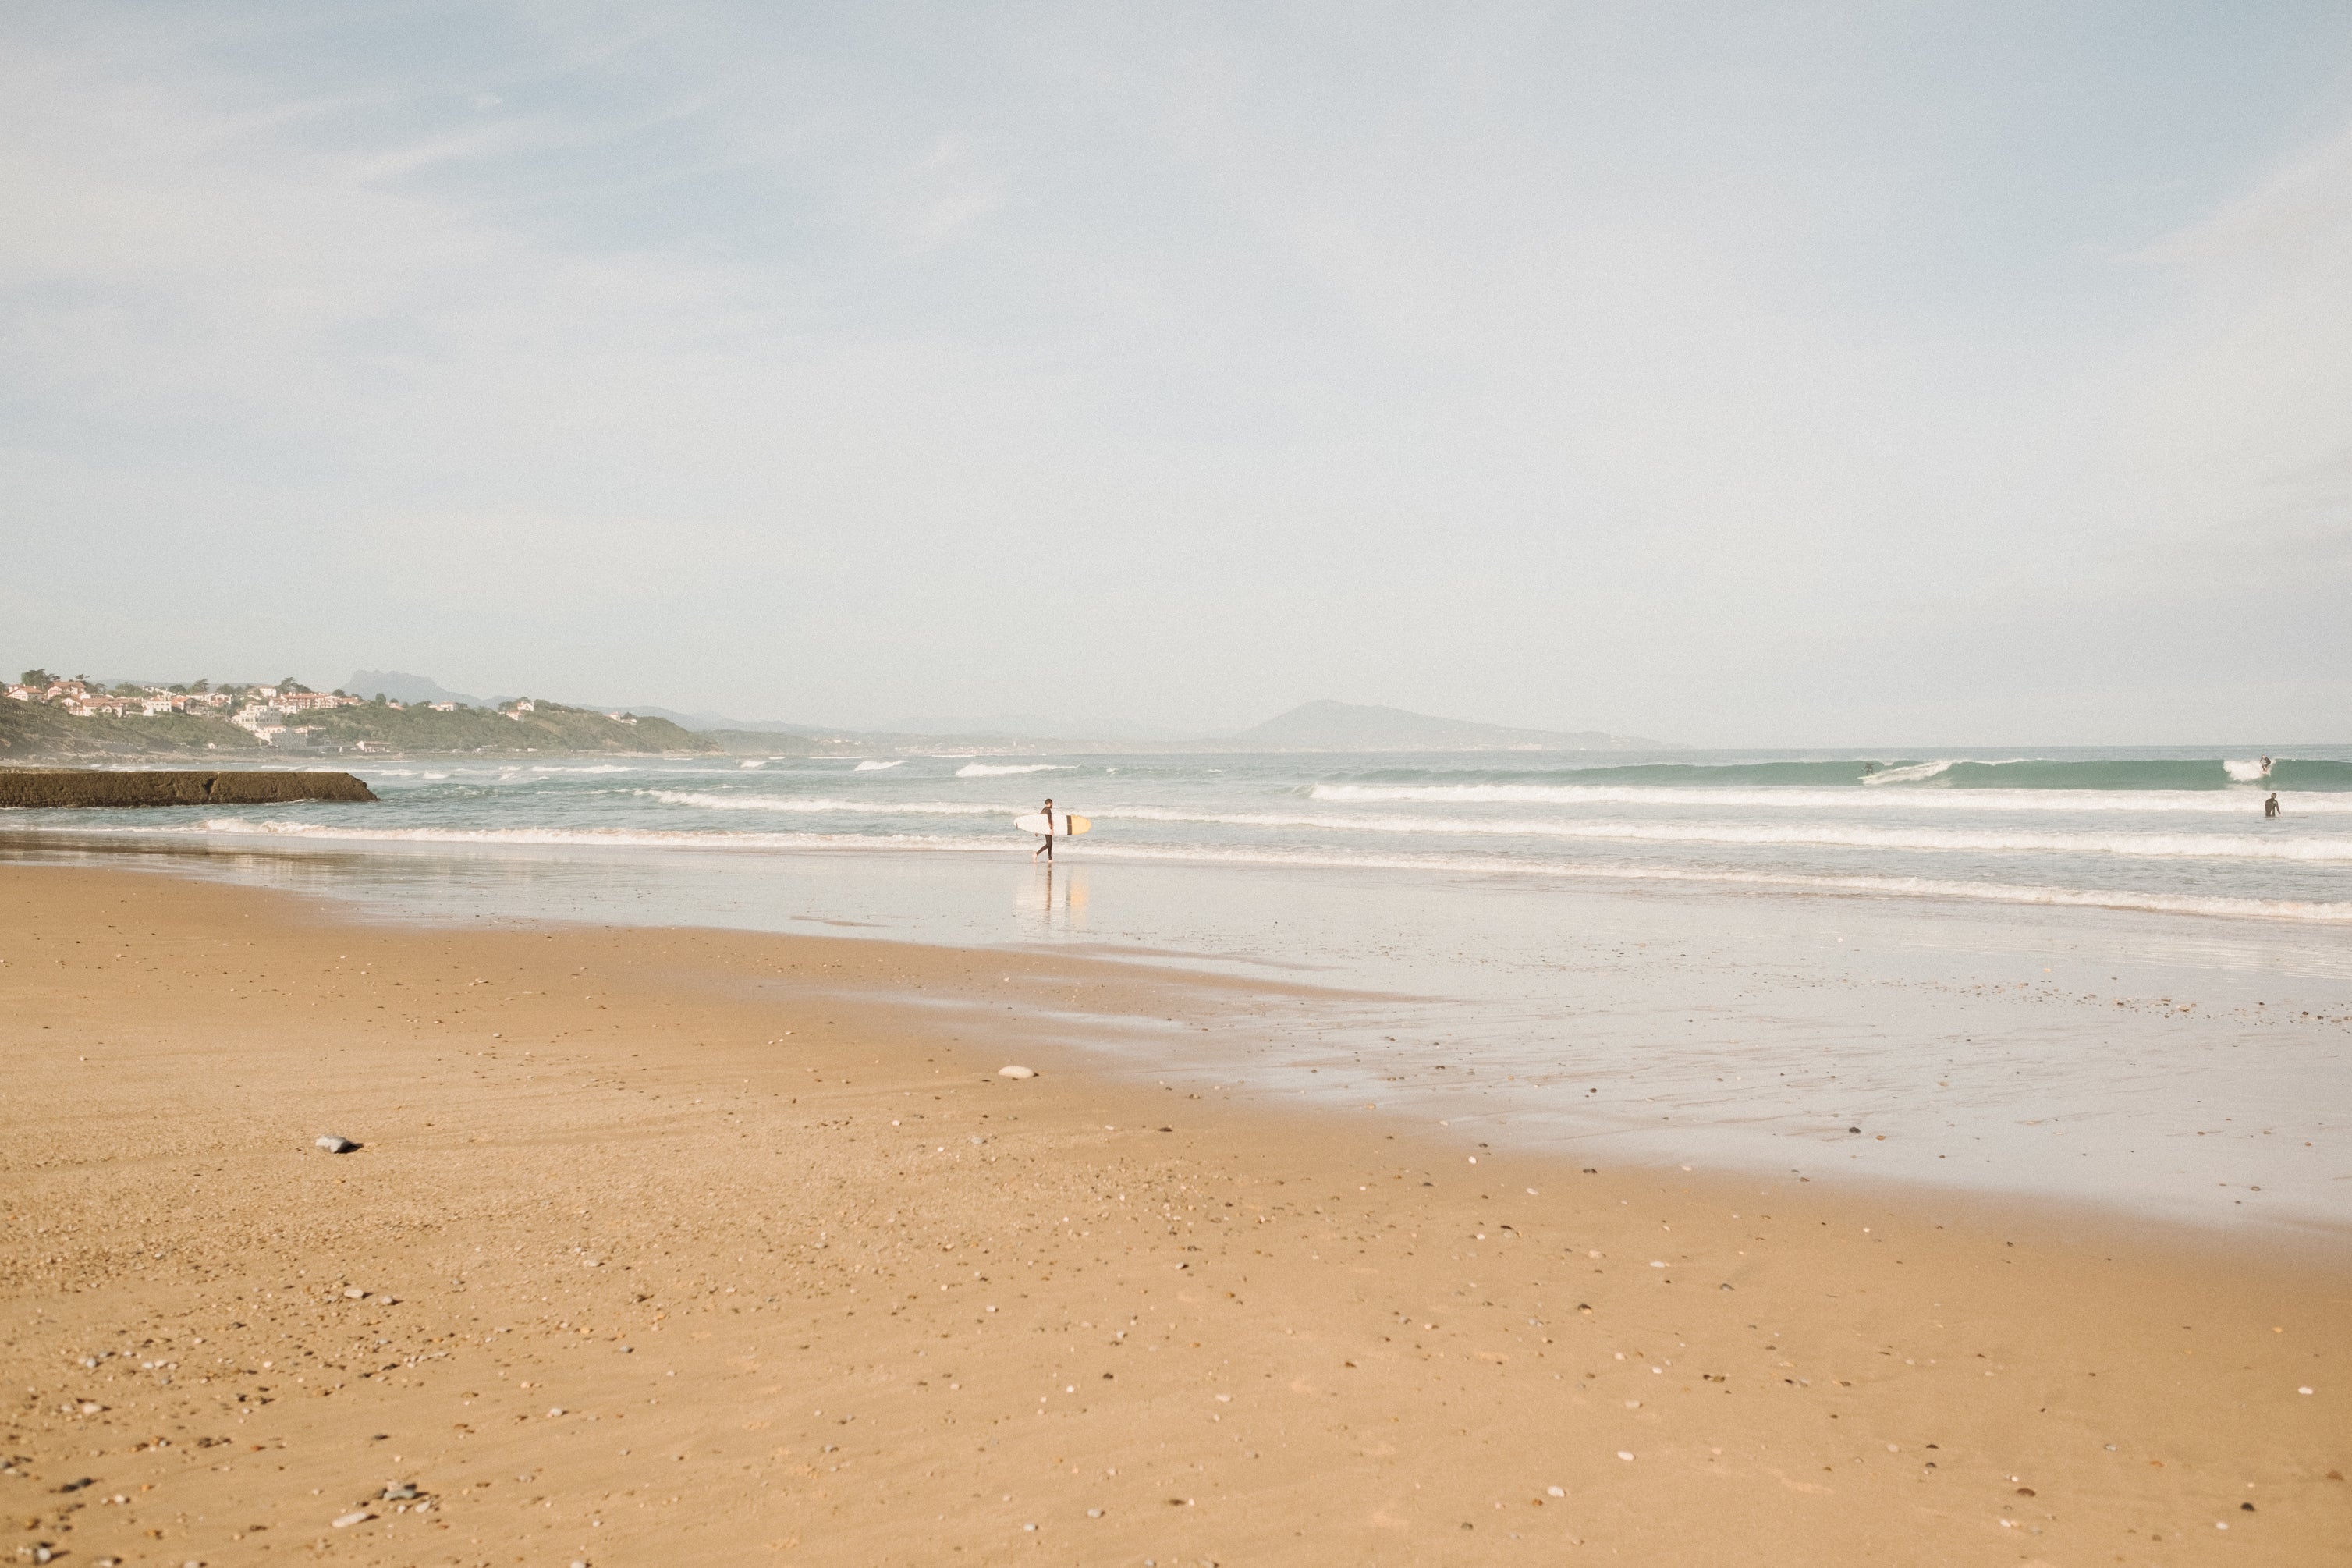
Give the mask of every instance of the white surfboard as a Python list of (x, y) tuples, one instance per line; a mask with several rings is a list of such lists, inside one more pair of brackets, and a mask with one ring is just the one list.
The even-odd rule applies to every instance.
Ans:
[(1051, 825), (1044, 812), (1027, 814), (1015, 818), (1013, 825), (1017, 829), (1041, 836), (1073, 837), (1090, 831), (1091, 820), (1082, 816), (1057, 813)]

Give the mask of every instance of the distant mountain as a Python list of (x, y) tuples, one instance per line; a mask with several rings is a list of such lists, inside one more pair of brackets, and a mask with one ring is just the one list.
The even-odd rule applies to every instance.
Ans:
[(1556, 731), (1517, 728), (1419, 714), (1387, 706), (1351, 704), (1327, 700), (1307, 702), (1232, 738), (1225, 743), (1244, 749), (1304, 751), (1495, 751), (1516, 750), (1573, 751), (1668, 749), (1660, 742), (1594, 731)]
[(1196, 739), (1195, 731), (1113, 720), (1055, 718), (1029, 713), (1000, 713), (986, 715), (917, 715), (889, 719), (870, 731), (837, 731), (843, 733), (882, 733), (946, 738), (999, 739), (1165, 742)]
[(354, 673), (341, 689), (361, 697), (372, 698), (379, 693), (394, 700), (408, 703), (458, 702), (472, 707), (489, 708), (511, 699), (505, 697), (482, 698), (446, 689), (429, 678), (402, 672), (361, 670)]

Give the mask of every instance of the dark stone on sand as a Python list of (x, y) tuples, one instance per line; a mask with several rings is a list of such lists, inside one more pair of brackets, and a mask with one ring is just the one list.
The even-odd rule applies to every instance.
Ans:
[(273, 804), (307, 800), (373, 802), (378, 799), (364, 783), (348, 773), (244, 770), (229, 771), (192, 771), (0, 770), (0, 807), (199, 806)]

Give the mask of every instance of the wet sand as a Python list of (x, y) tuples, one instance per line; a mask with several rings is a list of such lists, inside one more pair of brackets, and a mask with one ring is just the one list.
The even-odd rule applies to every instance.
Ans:
[(1065, 1045), (1077, 1016), (1179, 1049), (1187, 1026), (1286, 1005), (1283, 990), (1073, 957), (690, 930), (371, 926), (332, 903), (131, 873), (0, 867), (0, 1550), (48, 1542), (63, 1563), (636, 1563), (1685, 1562), (1827, 1563), (2352, 1563), (2352, 1432), (2340, 1371), (2352, 1334), (2352, 1264), (2338, 1245), (2126, 1228), (2115, 1219), (1661, 1169), (1602, 1168), (1445, 1142), (1379, 1111), (1298, 1110), (1109, 1075)]

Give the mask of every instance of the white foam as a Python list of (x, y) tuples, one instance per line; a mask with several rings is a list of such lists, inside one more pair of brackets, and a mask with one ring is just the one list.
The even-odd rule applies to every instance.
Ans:
[(740, 761), (737, 765), (740, 770), (754, 770), (762, 768), (766, 765), (764, 760), (754, 760)]
[(856, 772), (879, 771), (901, 766), (905, 759), (882, 760), (866, 759), (859, 761), (852, 771)]
[(2224, 760), (2222, 764), (2228, 776), (2234, 781), (2242, 783), (2259, 783), (2268, 776), (2269, 771), (2260, 760)]
[(2352, 902), (2271, 900), (1895, 877), (1834, 876), (1743, 871), (1727, 868), (1580, 864), (1485, 857), (1323, 855), (1303, 852), (1118, 845), (1080, 845), (1073, 847), (1091, 859), (1145, 860), (1370, 869), (1468, 871), (1593, 880), (1728, 885), (1864, 894), (2352, 924)]
[[(1592, 881), (1753, 887), (1798, 892), (1949, 900), (2352, 925), (2352, 902), (2273, 900), (1867, 875), (1832, 876), (1703, 868), (1579, 864), (1504, 857), (1332, 854), (1328, 852), (1092, 844), (1071, 843), (1072, 855), (1088, 859), (1362, 870), (1467, 872)], [(554, 847), (775, 851), (860, 849), (1026, 855), (1029, 846), (998, 837), (896, 835), (673, 832), (620, 829), (540, 829), (364, 828), (318, 823), (223, 816), (204, 821), (201, 833), (303, 842), (371, 842), (478, 848)], [(198, 836), (187, 827), (127, 826), (29, 831), (184, 837)]]
[(1152, 808), (1100, 808), (1091, 814), (1097, 821), (1124, 819), (1377, 834), (1536, 837), (1648, 843), (1877, 848), (1911, 851), (2012, 854), (2050, 853), (2165, 858), (2269, 859), (2327, 863), (2352, 862), (2352, 835), (2298, 837), (2201, 833), (2071, 833), (1952, 829), (1932, 827), (1607, 819), (1468, 818), (1405, 816), (1297, 815), (1265, 813), (1189, 813)]
[[(1309, 790), (1309, 799), (1339, 803), (1689, 805), (1718, 809), (1735, 806), (1878, 813), (1895, 811), (2155, 815), (2181, 813), (2249, 817), (2260, 815), (2260, 797), (2225, 790), (2043, 790), (2019, 788), (1982, 788), (1872, 793), (1815, 786), (1740, 786), (1722, 787), (1550, 784), (1379, 785), (1318, 784)], [(2281, 792), (2282, 804), (2291, 816), (2352, 815), (2352, 792)]]
[[(1447, 853), (1360, 853), (1073, 842), (1067, 851), (1079, 858), (1328, 869), (1398, 869), (1402, 872), (1466, 872), (1589, 881), (1655, 881), (1698, 886), (1752, 886), (1798, 893), (1849, 893), (1883, 898), (1922, 898), (2217, 917), (2352, 925), (2352, 902), (2212, 896), (1945, 879), (1936, 877), (1843, 877), (1673, 865), (1594, 865), (1508, 856), (1451, 856)], [(939, 853), (1028, 854), (1028, 839), (893, 832), (889, 835), (856, 835), (852, 832), (667, 832), (629, 827), (367, 827), (225, 816), (194, 827), (32, 827), (39, 835), (156, 837), (251, 837), (297, 844), (400, 844), (452, 848), (583, 847), (586, 848), (697, 848), (700, 851), (839, 851), (845, 848)]]
[(998, 765), (971, 763), (956, 770), (955, 777), (989, 777), (1028, 773), (1050, 771), (1069, 771), (1070, 764), (1018, 764)]
[[(1027, 840), (1013, 845), (1002, 837), (911, 834), (751, 833), (609, 828), (362, 828), (335, 824), (223, 816), (202, 821), (193, 831), (205, 835), (329, 844), (350, 842), (453, 847), (549, 847), (735, 850), (880, 848), (1028, 853)], [(93, 828), (93, 833), (188, 837), (192, 829), (158, 826)]]
[(811, 814), (852, 813), (872, 816), (892, 815), (1015, 816), (1024, 808), (1006, 805), (946, 802), (878, 803), (834, 798), (711, 795), (704, 792), (657, 790), (637, 790), (638, 795), (667, 804), (708, 810)]

